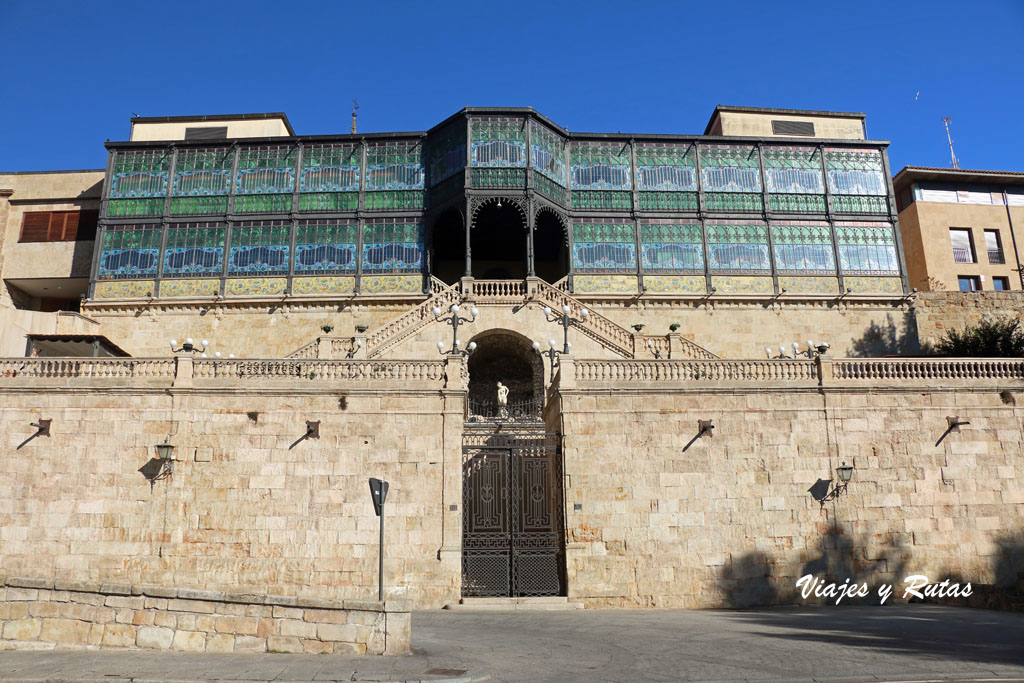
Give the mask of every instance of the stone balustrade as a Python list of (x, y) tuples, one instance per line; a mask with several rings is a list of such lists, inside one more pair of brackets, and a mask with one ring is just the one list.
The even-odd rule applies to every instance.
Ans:
[(410, 603), (404, 600), (372, 601), (338, 601), (267, 595), (240, 594), (159, 587), (9, 577), (0, 583), (0, 649), (115, 648), (231, 653), (383, 654), (392, 655), (408, 653), (410, 641)]
[(466, 284), (466, 295), (477, 301), (491, 303), (522, 302), (527, 294), (526, 281), (521, 280), (468, 280)]
[(957, 358), (953, 359), (888, 359), (880, 360), (838, 359), (833, 364), (834, 378), (840, 380), (866, 380), (870, 381), (911, 380), (1003, 380), (1024, 379), (1024, 359), (988, 359)]
[(976, 359), (954, 358), (919, 359), (850, 359), (708, 360), (581, 360), (562, 358), (557, 379), (562, 387), (593, 386), (630, 383), (739, 384), (895, 385), (922, 384), (926, 385), (1005, 384), (1024, 380), (1024, 359)]
[(174, 379), (176, 372), (176, 358), (147, 359), (141, 358), (16, 358), (14, 359), (0, 359), (0, 379), (16, 377), (47, 378), (131, 379), (141, 378)]
[(178, 386), (214, 385), (223, 380), (239, 383), (275, 380), (334, 383), (394, 384), (399, 386), (424, 389), (442, 387), (445, 380), (445, 361), (293, 359), (205, 359), (182, 355), (166, 359), (120, 358), (101, 359), (45, 358), (0, 359), (0, 384), (21, 380), (115, 380), (115, 384), (154, 383)]

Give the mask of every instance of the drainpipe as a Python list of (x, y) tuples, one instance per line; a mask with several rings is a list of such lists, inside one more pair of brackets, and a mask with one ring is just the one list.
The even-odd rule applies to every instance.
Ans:
[(1014, 251), (1014, 254), (1017, 265), (1017, 270), (1022, 289), (1024, 289), (1024, 269), (1020, 261), (1013, 223), (1008, 198), (1008, 193), (1004, 190), (1002, 194), (1007, 214), (1008, 222), (1011, 234), (1011, 239)]

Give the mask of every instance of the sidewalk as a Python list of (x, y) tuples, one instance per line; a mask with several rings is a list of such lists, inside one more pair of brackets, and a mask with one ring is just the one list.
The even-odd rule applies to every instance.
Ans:
[(1024, 680), (1024, 615), (925, 605), (892, 605), (882, 607), (782, 608), (743, 611), (601, 610), (554, 612), (420, 612), (413, 615), (413, 654), (399, 657), (353, 657), (298, 655), (225, 655), (140, 651), (0, 651), (0, 681), (102, 681), (109, 683), (160, 681), (511, 681), (835, 681)]

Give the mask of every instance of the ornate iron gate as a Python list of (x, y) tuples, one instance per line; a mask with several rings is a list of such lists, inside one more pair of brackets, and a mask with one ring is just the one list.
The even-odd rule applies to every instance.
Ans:
[(462, 596), (564, 596), (564, 530), (562, 510), (562, 480), (558, 435), (541, 429), (494, 433), (493, 427), (485, 431), (470, 430), (468, 424), (463, 444), (463, 551)]

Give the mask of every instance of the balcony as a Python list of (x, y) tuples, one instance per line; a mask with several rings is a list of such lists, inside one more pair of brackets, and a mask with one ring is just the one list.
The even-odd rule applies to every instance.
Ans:
[(990, 264), (1005, 264), (1005, 259), (1004, 254), (1002, 249), (988, 249), (988, 258)]
[(971, 249), (952, 247), (954, 262), (959, 263), (974, 263), (975, 261), (974, 256)]

